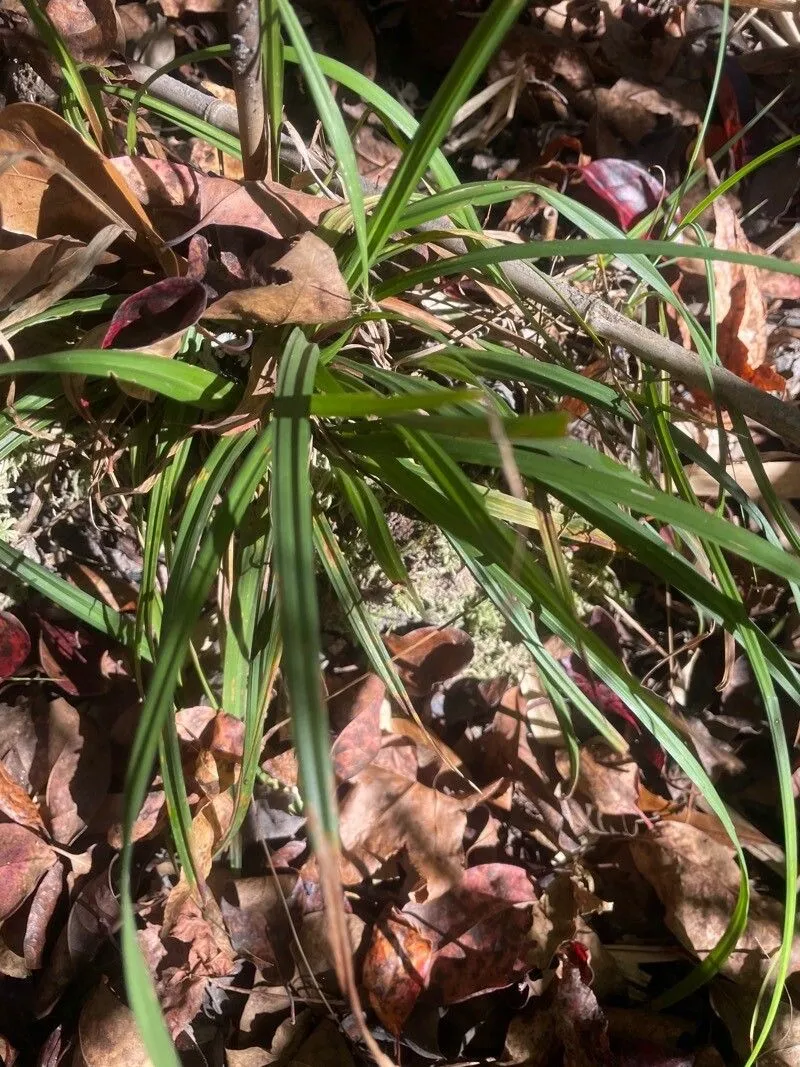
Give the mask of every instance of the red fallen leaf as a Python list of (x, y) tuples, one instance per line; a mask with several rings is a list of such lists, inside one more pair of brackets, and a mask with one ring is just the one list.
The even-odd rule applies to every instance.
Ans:
[(394, 659), (403, 680), (413, 695), (426, 696), (435, 684), (454, 676), (466, 667), (472, 658), (474, 650), (472, 640), (464, 631), (453, 627), (440, 628), (432, 626), (418, 628), (401, 635), (392, 633), (385, 635), (384, 643)]
[(406, 904), (402, 913), (423, 936), (432, 939), (433, 956), (428, 985), (442, 1003), (451, 1004), (481, 993), (507, 986), (534, 965), (547, 966), (549, 951), (545, 940), (532, 931), (535, 910), (541, 909), (526, 870), (512, 865), (493, 863), (474, 867), (464, 871), (459, 882), (443, 894), (420, 904)]
[(647, 213), (657, 207), (665, 193), (661, 182), (638, 163), (621, 159), (608, 158), (593, 161), (579, 170), (586, 185), (614, 210), (621, 227), (626, 230)]
[(428, 979), (433, 959), (431, 939), (423, 936), (405, 921), (399, 912), (394, 912), (390, 917), (374, 927), (372, 938), (363, 966), (362, 981), (367, 991), (369, 1002), (381, 1021), (392, 1034), (399, 1035)]
[(65, 692), (72, 696), (87, 697), (107, 692), (111, 685), (108, 670), (108, 662), (103, 660), (103, 654), (107, 649), (99, 635), (76, 624), (64, 624), (52, 621), (42, 616), (37, 616), (40, 626), (38, 648), (40, 665), (47, 676)]
[(209, 744), (209, 748), (214, 757), (232, 761), (239, 760), (243, 757), (245, 724), (242, 720), (224, 712), (219, 712), (214, 718), (211, 725), (212, 733)]
[(8, 612), (0, 611), (0, 681), (14, 675), (23, 665), (30, 654), (31, 648), (30, 637), (25, 627), (15, 616)]
[(56, 853), (42, 839), (27, 828), (10, 823), (0, 825), (0, 922), (13, 914), (30, 895), (44, 875), (57, 860)]
[(117, 309), (102, 339), (100, 347), (152, 351), (166, 342), (170, 342), (199, 320), (206, 308), (207, 296), (205, 287), (197, 280), (176, 277), (163, 279), (148, 286), (124, 300)]
[(31, 798), (26, 790), (12, 775), (4, 763), (0, 761), (0, 811), (12, 821), (43, 833), (45, 829), (38, 806)]

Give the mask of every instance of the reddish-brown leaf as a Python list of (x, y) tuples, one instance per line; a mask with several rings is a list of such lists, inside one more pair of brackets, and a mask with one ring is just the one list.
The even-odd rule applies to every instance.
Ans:
[(10, 823), (0, 825), (0, 922), (14, 913), (33, 891), (41, 879), (57, 860), (56, 854), (41, 838), (25, 827)]
[(110, 754), (107, 737), (88, 716), (80, 714), (64, 701), (51, 717), (51, 727), (57, 724), (60, 731), (59, 741), (62, 746), (53, 760), (45, 795), (50, 827), (54, 840), (67, 845), (87, 827), (95, 814), (105, 802), (111, 775)]
[(40, 665), (49, 678), (69, 695), (83, 697), (96, 695), (106, 692), (109, 687), (109, 680), (103, 673), (101, 660), (102, 654), (107, 646), (96, 633), (73, 623), (58, 623), (39, 616), (40, 632), (38, 647)]
[(348, 781), (357, 776), (377, 755), (381, 747), (380, 708), (382, 703), (374, 702), (352, 720), (341, 732), (335, 741), (332, 750), (332, 756), (335, 774), (340, 782)]
[(23, 943), (25, 961), (27, 966), (31, 971), (39, 969), (42, 965), (49, 924), (59, 900), (64, 886), (64, 870), (62, 864), (54, 864), (46, 873), (36, 888), (29, 910)]
[(451, 627), (441, 628), (426, 626), (401, 634), (386, 634), (384, 641), (390, 653), (395, 660), (402, 678), (414, 695), (427, 695), (436, 684), (456, 675), (470, 663), (474, 652), (472, 640), (464, 631)]
[(38, 805), (31, 799), (27, 792), (9, 772), (4, 762), (0, 762), (0, 811), (12, 821), (43, 833), (45, 828)]
[(147, 206), (167, 238), (186, 237), (210, 225), (251, 229), (266, 237), (287, 239), (318, 225), (322, 214), (331, 208), (331, 201), (269, 182), (238, 182), (204, 173), (187, 165), (149, 158), (122, 156), (109, 161), (125, 178), (142, 205)]
[(14, 675), (23, 665), (31, 652), (31, 641), (26, 628), (15, 616), (8, 612), (0, 611), (0, 681)]
[(506, 864), (486, 864), (465, 870), (459, 882), (442, 895), (419, 904), (413, 903), (404, 906), (403, 913), (422, 935), (432, 940), (433, 956), (429, 979), (431, 989), (445, 1005), (463, 1000), (479, 993), (507, 986), (532, 966), (546, 966), (549, 958), (549, 947), (539, 934), (532, 935), (534, 909), (541, 909), (527, 872), (522, 868)]
[(254, 962), (262, 972), (269, 967), (277, 968), (276, 978), (285, 980), (293, 971), (292, 938), (287, 912), (299, 924), (303, 908), (303, 890), (296, 872), (258, 877), (237, 879), (228, 883), (221, 904), (221, 910), (234, 949)]
[(664, 194), (661, 182), (638, 163), (627, 160), (607, 158), (596, 160), (581, 168), (580, 172), (585, 184), (613, 210), (621, 227), (626, 230), (642, 217), (657, 207)]
[(399, 1035), (427, 981), (433, 960), (431, 940), (405, 921), (400, 913), (396, 912), (373, 927), (372, 939), (363, 966), (362, 979), (371, 1005), (381, 1021), (392, 1034)]
[(188, 278), (163, 278), (125, 299), (116, 310), (100, 344), (101, 348), (114, 348), (153, 352), (164, 355), (175, 355), (184, 332), (198, 321), (205, 309), (207, 300), (205, 287), (199, 282)]
[(113, 51), (123, 55), (125, 43), (121, 24), (115, 8), (114, 0), (47, 0), (46, 7), (47, 14), (63, 38), (71, 54), (76, 61), (97, 65), (104, 65)]
[(78, 1036), (81, 1059), (77, 1061), (81, 1067), (152, 1067), (132, 1012), (105, 984), (101, 984), (91, 994), (82, 1009), (78, 1026)]

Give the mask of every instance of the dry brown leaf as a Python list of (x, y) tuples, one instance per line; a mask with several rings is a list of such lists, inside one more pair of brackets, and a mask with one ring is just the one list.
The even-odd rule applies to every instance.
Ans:
[[(702, 959), (713, 949), (723, 935), (735, 906), (740, 876), (732, 848), (691, 825), (669, 821), (659, 824), (648, 838), (641, 837), (630, 843), (631, 853), (639, 871), (653, 887), (664, 905), (666, 923), (683, 945)], [(781, 942), (782, 908), (780, 903), (751, 889), (750, 911), (746, 930), (721, 970), (723, 974), (758, 989), (770, 966), (770, 961)], [(792, 972), (800, 966), (800, 943), (796, 938), (791, 967)]]
[(400, 634), (391, 633), (384, 636), (384, 642), (395, 662), (401, 677), (412, 695), (425, 696), (438, 683), (454, 676), (464, 669), (472, 659), (474, 648), (471, 638), (463, 631), (454, 627), (425, 626)]
[(379, 190), (385, 187), (402, 157), (402, 151), (392, 142), (366, 124), (358, 132), (355, 141), (358, 169), (362, 176)]
[(292, 939), (288, 916), (299, 924), (303, 906), (301, 880), (296, 872), (258, 877), (235, 879), (227, 883), (221, 903), (221, 912), (234, 949), (249, 958), (263, 971), (273, 967), (277, 969), (276, 980), (288, 980), (293, 970)]
[(591, 93), (586, 94), (586, 104), (590, 107), (592, 114), (598, 114), (609, 123), (632, 145), (637, 145), (645, 135), (656, 129), (658, 117), (668, 115), (679, 126), (699, 126), (700, 117), (696, 108), (681, 102), (681, 97), (688, 96), (683, 85), (671, 86), (665, 90), (627, 78), (619, 78), (610, 89), (599, 87), (594, 90), (594, 100)]
[(78, 1027), (79, 1049), (72, 1067), (154, 1067), (147, 1054), (132, 1012), (104, 983), (97, 987), (91, 994), (82, 1009)]
[(69, 294), (88, 278), (97, 265), (106, 257), (110, 247), (123, 234), (123, 227), (115, 223), (110, 223), (99, 230), (86, 245), (66, 249), (53, 269), (46, 285), (16, 306), (0, 323), (0, 333), (26, 319), (40, 314), (51, 307), (58, 301)]
[[(0, 110), (0, 164), (19, 153), (37, 154), (35, 159), (18, 159), (0, 174), (0, 200), (2, 204), (2, 227), (7, 231), (41, 239), (66, 235), (88, 242), (104, 224), (123, 222), (136, 236), (137, 243), (144, 249), (153, 250), (170, 273), (176, 273), (176, 260), (153, 229), (140, 203), (136, 200), (119, 171), (54, 112), (34, 104), (17, 103)], [(78, 181), (78, 188), (65, 178), (65, 170)]]
[(34, 890), (41, 879), (57, 860), (57, 855), (42, 839), (26, 827), (10, 823), (0, 825), (0, 922), (15, 912)]
[(266, 263), (257, 271), (266, 279), (274, 276), (275, 282), (245, 289), (233, 290), (223, 296), (207, 309), (205, 317), (216, 320), (265, 325), (279, 325), (287, 323), (308, 324), (326, 323), (346, 318), (351, 309), (349, 291), (339, 269), (335, 254), (327, 244), (314, 234), (304, 233), (292, 243), (288, 250), (272, 263)]
[(463, 837), (466, 826), (466, 814), (485, 799), (484, 794), (474, 793), (462, 798), (447, 795), (374, 763), (362, 770), (341, 805), (340, 830), (342, 844), (348, 864), (344, 874), (345, 884), (358, 884), (366, 874), (373, 874), (386, 862), (405, 848), (413, 868), (427, 881), (428, 893), (432, 897), (444, 892), (461, 877), (464, 866)]
[[(785, 387), (785, 380), (767, 364), (767, 330), (766, 307), (758, 270), (741, 264), (714, 263), (714, 273), (718, 320), (717, 347), (722, 364), (734, 373), (762, 389), (781, 392)], [(751, 247), (744, 234), (733, 207), (725, 197), (719, 197), (713, 202), (716, 227), (714, 248), (747, 251)]]
[(318, 225), (323, 213), (331, 208), (333, 202), (271, 182), (240, 182), (204, 173), (188, 165), (140, 157), (114, 157), (109, 162), (124, 178), (139, 202), (147, 208), (169, 238), (186, 237), (210, 225), (246, 228), (277, 239), (288, 239)]
[(26, 965), (32, 971), (39, 969), (42, 965), (50, 920), (53, 915), (64, 887), (64, 870), (62, 864), (55, 864), (47, 872), (38, 885), (30, 905), (23, 942), (23, 948)]
[[(639, 803), (639, 770), (637, 764), (627, 755), (616, 752), (601, 738), (595, 738), (581, 747), (577, 790), (595, 806), (601, 815), (616, 816), (632, 814), (641, 815)], [(570, 778), (570, 766), (568, 754), (562, 750), (557, 755), (558, 772), (566, 779)]]
[(45, 7), (46, 13), (62, 36), (72, 57), (79, 62), (95, 65), (104, 65), (113, 51), (124, 55), (125, 39), (121, 22), (117, 14), (114, 0), (47, 0)]
[(0, 762), (0, 812), (15, 823), (22, 825), (39, 832), (45, 833), (45, 827), (38, 806), (30, 797), (27, 792), (17, 780), (11, 775), (4, 762)]
[(105, 802), (111, 775), (108, 739), (89, 717), (80, 715), (67, 701), (52, 702), (50, 727), (54, 742), (59, 746), (48, 778), (45, 796), (51, 831), (55, 841), (67, 845), (88, 826), (96, 812)]
[(201, 14), (212, 14), (225, 10), (226, 0), (158, 0), (164, 14), (169, 18), (180, 18), (184, 13)]

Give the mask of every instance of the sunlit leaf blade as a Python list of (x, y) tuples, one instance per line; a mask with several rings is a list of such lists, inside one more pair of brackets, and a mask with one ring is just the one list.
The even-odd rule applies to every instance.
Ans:
[(149, 353), (122, 351), (111, 349), (76, 349), (30, 357), (26, 360), (0, 364), (0, 378), (14, 378), (32, 374), (52, 373), (81, 375), (118, 380), (145, 388), (174, 400), (211, 409), (218, 408), (230, 402), (238, 391), (235, 384), (203, 368), (175, 360), (169, 360)]

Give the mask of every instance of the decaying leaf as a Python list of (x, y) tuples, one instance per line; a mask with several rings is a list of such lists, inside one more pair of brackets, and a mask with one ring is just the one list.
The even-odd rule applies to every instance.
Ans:
[(0, 812), (12, 821), (39, 832), (44, 832), (45, 828), (38, 805), (34, 802), (23, 787), (11, 774), (4, 763), (0, 761)]
[(31, 652), (31, 641), (27, 630), (17, 617), (6, 611), (0, 611), (0, 681), (13, 676), (24, 664)]
[(210, 225), (253, 230), (263, 236), (278, 239), (289, 239), (318, 225), (322, 214), (331, 208), (331, 201), (294, 190), (273, 182), (240, 182), (207, 174), (185, 164), (141, 157), (114, 157), (109, 163), (123, 176), (141, 204), (146, 207), (168, 239), (186, 238)]
[(105, 984), (101, 984), (91, 994), (82, 1009), (78, 1028), (79, 1052), (73, 1067), (154, 1067), (147, 1054), (132, 1012)]
[(383, 639), (396, 664), (402, 679), (413, 695), (427, 695), (436, 684), (452, 677), (464, 669), (473, 657), (474, 649), (470, 637), (463, 631), (453, 627), (440, 628), (429, 626), (415, 629), (403, 634), (389, 633)]
[(264, 325), (280, 325), (288, 323), (309, 324), (326, 323), (346, 318), (351, 309), (349, 292), (340, 272), (335, 254), (327, 244), (314, 234), (304, 233), (274, 260), (264, 252), (260, 262), (252, 256), (248, 265), (252, 274), (260, 275), (262, 283), (252, 287), (232, 290), (213, 303), (206, 311), (206, 317), (213, 320)]
[(447, 795), (386, 768), (372, 764), (360, 772), (341, 805), (340, 835), (349, 870), (345, 872), (345, 884), (357, 884), (367, 874), (374, 874), (382, 865), (405, 848), (412, 866), (426, 879), (431, 895), (442, 892), (459, 879), (463, 866), (463, 837), (466, 826), (466, 812), (475, 805), (475, 797), (458, 798)]
[(9, 823), (0, 825), (0, 870), (2, 874), (0, 881), (0, 921), (13, 914), (35, 889), (41, 879), (57, 860), (56, 854), (43, 839), (24, 826)]
[(621, 227), (626, 230), (651, 211), (657, 208), (664, 194), (662, 183), (638, 163), (621, 159), (607, 158), (594, 161), (582, 167), (580, 173), (586, 185), (613, 209)]
[[(0, 199), (2, 203), (2, 226), (5, 231), (41, 239), (68, 235), (88, 243), (105, 224), (121, 222), (133, 233), (142, 249), (153, 249), (161, 256), (162, 244), (139, 203), (130, 192), (121, 174), (75, 130), (54, 112), (34, 104), (17, 103), (0, 111), (0, 158), (5, 157), (5, 165), (0, 174)], [(174, 257), (169, 253), (165, 261), (174, 267)], [(34, 159), (20, 158), (20, 154), (36, 154)], [(76, 185), (68, 181), (68, 175), (74, 176)]]
[(397, 911), (376, 924), (368, 952), (363, 965), (362, 978), (371, 1005), (382, 1022), (392, 1034), (398, 1035), (426, 985), (433, 960), (432, 939), (424, 936)]
[(83, 63), (99, 65), (105, 64), (112, 52), (123, 54), (125, 43), (121, 23), (117, 14), (114, 0), (47, 0), (44, 6), (48, 16), (62, 37), (74, 59)]
[[(639, 803), (639, 768), (630, 756), (616, 752), (602, 739), (595, 738), (581, 747), (577, 787), (580, 793), (593, 804), (602, 815), (616, 816), (623, 815), (642, 815)], [(558, 753), (557, 764), (562, 777), (568, 778), (570, 771), (569, 759), (565, 751)]]
[[(685, 947), (702, 959), (714, 948), (724, 933), (736, 902), (740, 877), (738, 866), (730, 847), (693, 826), (669, 820), (658, 825), (648, 837), (640, 837), (631, 843), (631, 851), (638, 869), (656, 891), (665, 908), (665, 921)], [(752, 890), (747, 928), (724, 965), (722, 973), (757, 989), (768, 970), (770, 961), (781, 942), (782, 909), (779, 902)], [(792, 970), (800, 968), (800, 940), (795, 941)]]

